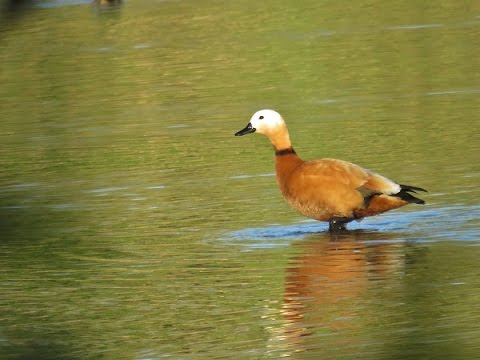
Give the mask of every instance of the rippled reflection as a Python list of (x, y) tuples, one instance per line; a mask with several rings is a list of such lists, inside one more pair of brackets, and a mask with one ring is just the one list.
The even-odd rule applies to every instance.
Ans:
[(336, 338), (327, 342), (337, 348), (349, 345), (356, 339), (347, 334), (361, 332), (365, 323), (362, 315), (368, 298), (368, 291), (371, 286), (378, 286), (378, 281), (387, 280), (402, 270), (404, 260), (403, 243), (385, 242), (400, 237), (394, 234), (384, 234), (356, 231), (338, 235), (327, 234), (312, 236), (295, 246), (300, 254), (290, 259), (285, 276), (285, 291), (282, 313), (287, 322), (283, 331), (294, 353), (306, 351), (314, 344), (308, 337), (314, 335)]

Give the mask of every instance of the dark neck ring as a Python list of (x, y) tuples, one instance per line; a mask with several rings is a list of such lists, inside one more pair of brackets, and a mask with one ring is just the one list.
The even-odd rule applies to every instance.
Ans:
[(292, 154), (296, 154), (295, 150), (291, 147), (289, 148), (288, 148), (280, 150), (276, 150), (275, 153), (276, 156), (282, 156)]

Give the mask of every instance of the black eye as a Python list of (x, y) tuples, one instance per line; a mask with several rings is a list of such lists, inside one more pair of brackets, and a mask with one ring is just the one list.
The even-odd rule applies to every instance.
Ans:
[(264, 116), (263, 115), (258, 118), (260, 119), (264, 119)]

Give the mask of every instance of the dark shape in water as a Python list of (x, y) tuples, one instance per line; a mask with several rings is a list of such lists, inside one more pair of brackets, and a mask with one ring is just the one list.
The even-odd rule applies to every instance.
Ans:
[(31, 0), (0, 0), (0, 24), (2, 20), (15, 20), (21, 15), (31, 8), (33, 1)]

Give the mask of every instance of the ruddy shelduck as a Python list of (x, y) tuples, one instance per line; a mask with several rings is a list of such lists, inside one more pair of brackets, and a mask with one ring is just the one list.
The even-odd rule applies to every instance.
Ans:
[(328, 158), (311, 161), (304, 161), (296, 153), (292, 146), (288, 130), (284, 120), (278, 112), (271, 110), (260, 110), (254, 114), (245, 128), (237, 132), (234, 136), (241, 136), (255, 132), (264, 135), (269, 138), (275, 150), (275, 158), (276, 178), (282, 194), (288, 204), (305, 216), (321, 221), (329, 222), (329, 231), (345, 230), (348, 222), (379, 214), (405, 205), (409, 203), (424, 204), (423, 200), (411, 194), (420, 191), (427, 191), (419, 187), (399, 184), (385, 177), (346, 161)]

